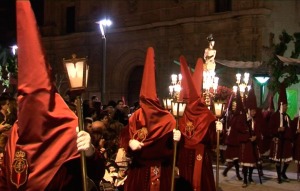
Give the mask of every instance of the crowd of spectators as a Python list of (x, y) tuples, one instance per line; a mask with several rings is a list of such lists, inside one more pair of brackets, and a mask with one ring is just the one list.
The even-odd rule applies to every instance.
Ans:
[(8, 132), (16, 120), (17, 118), (17, 103), (15, 98), (9, 94), (7, 93), (2, 93), (0, 96), (0, 175), (2, 172), (3, 166), (3, 161), (5, 152), (5, 148), (8, 138), (7, 132)]
[(115, 162), (117, 154), (119, 147), (119, 137), (122, 130), (128, 123), (128, 120), (132, 112), (139, 108), (138, 102), (131, 107), (125, 104), (125, 102), (121, 99), (116, 101), (112, 100), (107, 103), (106, 105), (102, 105), (97, 96), (93, 96), (88, 100), (84, 100), (82, 106), (83, 110), (84, 124), (84, 128), (91, 136), (92, 143), (99, 152), (98, 153), (105, 159), (106, 163), (105, 175), (102, 180), (99, 180), (99, 184), (100, 190), (123, 190), (123, 184), (126, 179), (126, 175), (127, 165), (120, 165)]

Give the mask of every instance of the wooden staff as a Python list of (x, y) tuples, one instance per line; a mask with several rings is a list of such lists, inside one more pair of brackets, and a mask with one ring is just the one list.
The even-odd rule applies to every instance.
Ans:
[[(85, 153), (84, 151), (80, 151), (81, 170), (82, 175), (83, 191), (88, 191), (87, 180), (87, 173), (86, 162)], [(82, 105), (82, 101), (80, 96), (77, 96), (76, 99), (77, 103), (76, 104), (76, 108), (78, 119), (78, 123), (79, 131), (80, 131), (84, 130), (83, 119)]]
[[(176, 163), (177, 151), (177, 144), (178, 142), (174, 140), (173, 143), (174, 150), (173, 157), (172, 171), (171, 182), (171, 191), (174, 191), (175, 177), (175, 167)], [(176, 120), (176, 125), (175, 129), (178, 130), (179, 124), (179, 116), (177, 115)], [(177, 113), (178, 114), (179, 110), (178, 112), (179, 109), (178, 108)], [(179, 107), (179, 103), (178, 106)]]
[[(174, 105), (176, 108), (176, 114), (172, 112), (172, 113), (176, 119), (176, 124), (175, 129), (178, 130), (179, 128), (179, 118), (182, 117), (183, 113), (185, 109), (186, 103), (183, 101), (175, 101), (176, 104)], [(173, 143), (174, 148), (173, 159), (172, 172), (171, 187), (171, 191), (174, 191), (175, 177), (175, 169), (177, 153), (177, 144), (178, 142), (174, 140)], [(179, 108), (183, 109), (182, 111), (178, 111), (181, 109)], [(179, 106), (182, 104), (182, 107)], [(173, 110), (173, 107), (172, 108)]]
[[(216, 161), (216, 188), (218, 191), (219, 185), (219, 161), (220, 147), (219, 149), (220, 141), (220, 130), (217, 129), (216, 131), (217, 133), (217, 141), (216, 156), (217, 154), (216, 158), (217, 156)], [(217, 124), (219, 122), (220, 122), (218, 118)]]

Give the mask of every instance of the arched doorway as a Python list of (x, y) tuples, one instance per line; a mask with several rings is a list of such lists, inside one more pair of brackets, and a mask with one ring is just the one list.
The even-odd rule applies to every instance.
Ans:
[(135, 66), (130, 73), (128, 83), (128, 91), (127, 89), (128, 95), (127, 94), (128, 100), (128, 105), (131, 106), (137, 101), (139, 101), (139, 95), (141, 86), (142, 78), (143, 74), (144, 66)]

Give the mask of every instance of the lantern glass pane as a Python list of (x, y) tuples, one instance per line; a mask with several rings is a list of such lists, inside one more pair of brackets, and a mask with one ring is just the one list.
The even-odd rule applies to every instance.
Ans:
[(222, 116), (223, 104), (221, 103), (214, 103), (215, 113), (215, 114), (217, 117), (221, 117)]
[(180, 117), (184, 115), (183, 114), (185, 110), (186, 104), (182, 102), (172, 102), (172, 115), (176, 117)]
[(164, 98), (166, 99), (163, 99), (163, 102), (165, 109), (170, 110), (172, 109), (172, 104), (171, 106), (172, 99), (168, 98)]
[(84, 61), (80, 61), (75, 63), (71, 63), (73, 62), (66, 63), (66, 68), (68, 73), (69, 81), (70, 79), (71, 88), (79, 88), (84, 86), (83, 81), (84, 73), (83, 75), (84, 67)]

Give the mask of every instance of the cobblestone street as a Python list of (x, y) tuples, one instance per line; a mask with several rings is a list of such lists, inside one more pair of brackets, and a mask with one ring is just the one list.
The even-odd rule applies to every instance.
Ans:
[(256, 183), (255, 185), (249, 185), (245, 188), (242, 188), (242, 183), (244, 182), (236, 180), (236, 177), (234, 169), (231, 169), (228, 173), (227, 177), (223, 177), (222, 173), (225, 167), (226, 166), (220, 166), (220, 177), (219, 175), (220, 181), (220, 185), (219, 183), (220, 189), (218, 190), (229, 191), (257, 191), (280, 191), (284, 190), (285, 191), (299, 191), (300, 189), (300, 183), (297, 179), (296, 166), (294, 162), (289, 166), (287, 174), (288, 178), (289, 176), (290, 182), (283, 182), (282, 184), (278, 184), (277, 181), (277, 175), (275, 171), (275, 165), (270, 163), (264, 164), (264, 175), (262, 178), (262, 184), (259, 183), (259, 179), (256, 168), (255, 170), (254, 168), (253, 179)]

